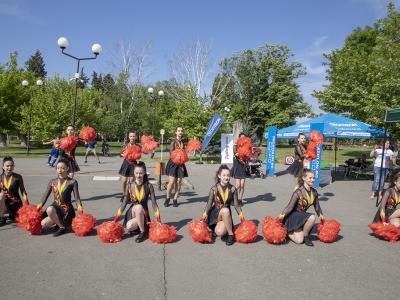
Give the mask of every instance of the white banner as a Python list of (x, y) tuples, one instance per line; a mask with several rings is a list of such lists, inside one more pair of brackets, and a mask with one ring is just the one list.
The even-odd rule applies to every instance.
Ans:
[(227, 163), (232, 164), (233, 162), (233, 145), (234, 147), (233, 138), (233, 134), (221, 134), (221, 164), (223, 164)]

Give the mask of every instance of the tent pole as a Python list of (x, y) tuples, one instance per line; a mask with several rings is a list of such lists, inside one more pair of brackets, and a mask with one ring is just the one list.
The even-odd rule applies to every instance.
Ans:
[[(384, 156), (385, 149), (385, 145), (387, 138), (387, 125), (385, 124), (384, 138), (382, 148), (381, 165), (380, 167), (378, 188), (376, 198), (376, 206), (377, 208), (380, 203), (379, 194), (381, 192), (380, 187), (382, 179), (383, 168)], [(384, 186), (385, 179), (384, 177), (383, 180), (383, 184)]]
[(334, 141), (334, 179), (336, 180), (337, 164), (337, 139), (335, 136)]

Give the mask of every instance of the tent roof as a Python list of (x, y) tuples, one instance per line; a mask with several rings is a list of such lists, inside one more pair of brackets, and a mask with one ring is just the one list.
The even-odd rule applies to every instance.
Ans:
[(326, 137), (349, 138), (384, 138), (384, 130), (365, 123), (335, 114), (326, 114), (316, 118), (302, 122), (292, 126), (278, 130), (277, 138), (295, 138), (299, 133), (310, 134), (310, 125), (313, 123), (324, 123), (324, 130), (323, 135)]

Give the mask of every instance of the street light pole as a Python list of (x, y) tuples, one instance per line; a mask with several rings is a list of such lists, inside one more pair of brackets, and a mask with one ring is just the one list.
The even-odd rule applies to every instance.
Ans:
[[(148, 89), (148, 93), (150, 97), (154, 104), (153, 109), (154, 113), (152, 125), (152, 134), (154, 137), (155, 120), (157, 117), (157, 96), (155, 95), (154, 94), (154, 88), (150, 87)], [(158, 92), (158, 97), (160, 98), (164, 96), (164, 92), (163, 90), (159, 90)]]
[(66, 52), (65, 51), (69, 44), (68, 40), (64, 37), (60, 37), (58, 40), (58, 45), (61, 49), (62, 54), (67, 56), (77, 61), (77, 69), (75, 75), (75, 85), (74, 102), (73, 111), (72, 126), (75, 130), (76, 117), (77, 103), (77, 99), (78, 81), (80, 76), (79, 74), (80, 62), (84, 60), (92, 60), (96, 59), (99, 54), (101, 53), (102, 49), (101, 45), (96, 43), (92, 45), (92, 51), (94, 55), (93, 57), (88, 57), (80, 58), (70, 54)]

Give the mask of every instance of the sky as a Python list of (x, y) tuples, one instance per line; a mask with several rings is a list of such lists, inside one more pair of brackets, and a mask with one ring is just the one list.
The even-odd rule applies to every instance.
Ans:
[[(131, 44), (133, 49), (141, 49), (146, 45), (150, 45), (145, 83), (150, 85), (171, 77), (171, 70), (168, 62), (173, 55), (197, 39), (207, 44), (210, 49), (208, 74), (204, 88), (204, 92), (209, 92), (220, 61), (245, 49), (253, 49), (266, 44), (286, 44), (294, 55), (293, 60), (303, 63), (307, 70), (307, 75), (300, 78), (298, 82), (305, 101), (312, 105), (314, 112), (320, 113), (317, 100), (311, 96), (312, 91), (321, 89), (326, 82), (322, 54), (341, 47), (345, 39), (355, 28), (371, 25), (378, 19), (385, 16), (388, 0), (282, 0), (278, 1), (264, 0), (201, 0), (197, 1), (189, 0), (106, 1), (80, 0), (57, 1), (45, 0), (0, 0), (0, 63), (4, 63), (8, 60), (10, 52), (15, 50), (19, 53), (18, 60), (20, 67), (38, 49), (42, 52), (49, 77), (57, 74), (65, 78), (71, 78), (76, 68), (76, 63), (71, 59), (61, 54), (57, 44), (57, 39), (62, 36), (67, 38), (69, 42), (67, 52), (79, 57), (91, 57), (91, 44), (98, 43), (102, 44), (103, 51), (96, 60), (83, 62), (85, 74), (90, 75), (93, 70), (99, 73), (116, 72), (121, 61), (117, 45), (122, 43), (126, 45)], [(395, 0), (396, 8), (400, 7), (400, 0)]]

